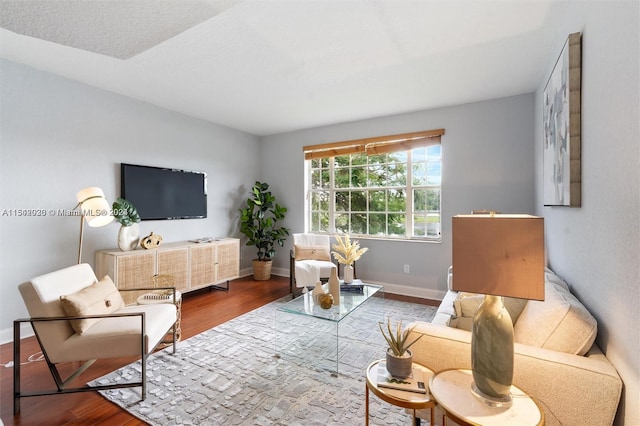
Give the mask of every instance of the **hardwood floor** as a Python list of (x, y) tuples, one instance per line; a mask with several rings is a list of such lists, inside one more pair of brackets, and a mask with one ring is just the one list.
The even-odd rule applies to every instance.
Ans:
[[(145, 424), (117, 406), (107, 401), (96, 392), (89, 392), (61, 395), (30, 397), (21, 399), (21, 412), (17, 415), (13, 416), (13, 368), (3, 367), (13, 359), (13, 344), (9, 343), (0, 346), (0, 401), (2, 422), (6, 425), (124, 425), (129, 426)], [(185, 294), (183, 298), (182, 311), (182, 339), (188, 338), (289, 294), (289, 278), (272, 276), (270, 281), (255, 281), (250, 277), (232, 281), (228, 292), (216, 290), (202, 290)], [(39, 350), (36, 340), (32, 337), (22, 341), (22, 390), (50, 389), (56, 387), (44, 362), (29, 362), (27, 358)], [(99, 360), (75, 381), (80, 385), (110, 372), (135, 360), (136, 359)], [(386, 294), (385, 297), (402, 300), (433, 305), (438, 302)], [(67, 371), (73, 370), (77, 365), (68, 365)]]

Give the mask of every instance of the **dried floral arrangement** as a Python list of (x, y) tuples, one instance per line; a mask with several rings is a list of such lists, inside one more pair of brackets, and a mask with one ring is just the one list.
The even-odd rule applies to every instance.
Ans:
[(332, 251), (332, 254), (337, 261), (342, 264), (351, 266), (355, 261), (359, 260), (362, 255), (368, 251), (368, 248), (360, 248), (359, 242), (355, 241), (352, 242), (348, 234), (343, 237), (336, 236), (337, 243), (333, 244), (332, 248), (336, 251)]

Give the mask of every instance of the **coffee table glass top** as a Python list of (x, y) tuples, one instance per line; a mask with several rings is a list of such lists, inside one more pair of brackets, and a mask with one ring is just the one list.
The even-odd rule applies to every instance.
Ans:
[[(306, 293), (279, 307), (279, 311), (309, 316), (334, 322), (339, 322), (346, 317), (363, 303), (383, 289), (383, 286), (364, 283), (362, 292), (346, 291), (342, 291), (340, 297), (340, 305), (335, 305), (328, 309), (322, 309), (319, 305), (314, 303), (311, 292)], [(326, 292), (328, 287), (325, 283), (324, 287)]]

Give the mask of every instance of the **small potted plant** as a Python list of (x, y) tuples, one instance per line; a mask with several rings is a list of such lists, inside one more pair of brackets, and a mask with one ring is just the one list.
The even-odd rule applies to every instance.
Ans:
[(353, 263), (361, 258), (361, 256), (368, 251), (368, 248), (360, 248), (359, 242), (355, 241), (351, 242), (349, 235), (345, 235), (342, 239), (338, 234), (336, 237), (337, 243), (333, 244), (332, 247), (335, 251), (331, 252), (338, 262), (344, 265), (344, 275), (343, 279), (346, 284), (353, 282), (354, 274)]
[(118, 247), (123, 251), (129, 251), (136, 248), (140, 239), (140, 232), (138, 224), (141, 219), (134, 205), (130, 202), (122, 198), (118, 198), (112, 205), (113, 213), (114, 217), (121, 225), (118, 235)]
[(251, 190), (252, 196), (246, 200), (247, 207), (240, 209), (240, 230), (248, 239), (246, 245), (257, 247), (257, 258), (253, 260), (254, 280), (268, 280), (271, 274), (272, 260), (276, 254), (275, 243), (282, 247), (289, 233), (289, 229), (278, 225), (278, 222), (284, 220), (287, 208), (277, 204), (275, 198), (270, 191), (268, 183), (256, 182)]
[(404, 378), (409, 377), (412, 373), (412, 353), (408, 349), (422, 337), (422, 335), (418, 336), (416, 339), (409, 343), (407, 342), (409, 334), (413, 329), (413, 327), (402, 330), (402, 320), (397, 323), (394, 331), (389, 317), (385, 327), (383, 322), (379, 322), (379, 327), (383, 335), (389, 346), (386, 353), (386, 370), (393, 376), (399, 378)]

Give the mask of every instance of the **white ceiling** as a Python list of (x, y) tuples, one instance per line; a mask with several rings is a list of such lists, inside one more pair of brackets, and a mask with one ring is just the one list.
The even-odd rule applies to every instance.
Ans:
[(163, 107), (258, 135), (269, 134), (532, 92), (541, 82), (544, 70), (558, 48), (557, 42), (569, 34), (556, 34), (553, 18), (557, 0), (462, 1), (450, 0), (224, 0), (209, 1), (179, 0), (13, 0), (0, 0), (0, 57)]

